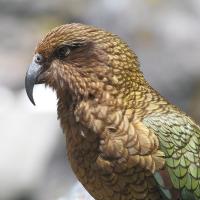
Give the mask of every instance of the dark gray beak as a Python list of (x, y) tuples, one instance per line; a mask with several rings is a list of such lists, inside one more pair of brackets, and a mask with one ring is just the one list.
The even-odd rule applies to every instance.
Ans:
[(28, 98), (29, 98), (33, 105), (35, 105), (34, 99), (33, 96), (33, 91), (34, 85), (39, 83), (38, 80), (38, 78), (41, 73), (42, 69), (42, 65), (40, 63), (38, 59), (38, 55), (35, 55), (35, 56), (31, 64), (28, 69), (27, 74), (26, 72), (25, 83), (25, 87)]

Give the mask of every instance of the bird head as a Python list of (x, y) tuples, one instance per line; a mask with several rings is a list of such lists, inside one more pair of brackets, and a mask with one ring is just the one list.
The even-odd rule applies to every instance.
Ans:
[(25, 85), (27, 94), (32, 103), (34, 104), (33, 93), (33, 88), (35, 84), (43, 83), (55, 89), (57, 93), (68, 93), (71, 95), (78, 97), (78, 96), (87, 97), (91, 94), (98, 93), (98, 91), (106, 90), (110, 88), (119, 88), (129, 80), (135, 77), (135, 82), (137, 82), (138, 76), (141, 76), (139, 72), (139, 65), (136, 56), (120, 38), (113, 34), (91, 26), (80, 24), (66, 24), (55, 28), (48, 33), (39, 43), (36, 48), (32, 62), (26, 74)]

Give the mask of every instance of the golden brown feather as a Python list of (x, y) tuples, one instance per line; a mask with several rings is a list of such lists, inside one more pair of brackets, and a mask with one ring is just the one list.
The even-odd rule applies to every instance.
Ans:
[(40, 72), (38, 72), (36, 83), (42, 82), (51, 87), (56, 91), (58, 99), (58, 115), (64, 132), (66, 136), (68, 157), (74, 172), (79, 180), (93, 197), (97, 200), (118, 200), (161, 199), (161, 192), (154, 177), (154, 173), (164, 168), (165, 163), (164, 154), (161, 150), (158, 137), (152, 129), (148, 129), (143, 122), (144, 117), (153, 113), (167, 113), (172, 110), (177, 111), (177, 109), (164, 100), (157, 92), (153, 90), (145, 80), (140, 70), (138, 61), (136, 56), (120, 38), (106, 31), (90, 26), (79, 24), (66, 24), (53, 29), (45, 37), (38, 45), (35, 52), (37, 60), (39, 54), (43, 59), (37, 62), (42, 66)]

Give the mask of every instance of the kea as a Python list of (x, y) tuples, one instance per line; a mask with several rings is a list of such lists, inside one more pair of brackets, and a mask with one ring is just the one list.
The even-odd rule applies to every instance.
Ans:
[(117, 36), (104, 30), (84, 24), (73, 23), (59, 26), (50, 31), (37, 45), (32, 62), (27, 71), (25, 81), (26, 92), (30, 100), (34, 105), (33, 90), (35, 84), (44, 84), (55, 90), (58, 99), (57, 112), (66, 140), (68, 158), (73, 171), (78, 179), (89, 193), (97, 200), (176, 200), (180, 199), (195, 200), (200, 199), (200, 127), (188, 116), (178, 108), (171, 104), (149, 85), (142, 72), (136, 54)]

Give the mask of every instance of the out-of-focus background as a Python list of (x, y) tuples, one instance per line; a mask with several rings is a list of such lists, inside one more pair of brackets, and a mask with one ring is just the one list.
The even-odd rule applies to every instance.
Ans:
[(200, 0), (170, 0), (166, 1), (160, 0), (61, 0), (54, 1), (42, 0), (29, 1), (25, 0), (0, 0), (0, 200), (89, 200), (88, 196), (77, 182), (66, 159), (65, 146), (65, 140), (56, 117), (56, 97), (50, 90), (46, 90), (41, 86), (35, 88), (34, 93), (37, 106), (33, 107), (25, 94), (24, 87), (24, 80), (26, 69), (31, 61), (34, 49), (37, 43), (48, 30), (57, 25), (73, 22), (79, 22), (93, 25), (104, 28), (121, 36), (133, 48), (140, 59), (142, 69), (148, 81), (163, 95), (183, 109), (199, 122), (200, 119)]

